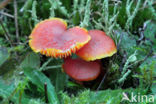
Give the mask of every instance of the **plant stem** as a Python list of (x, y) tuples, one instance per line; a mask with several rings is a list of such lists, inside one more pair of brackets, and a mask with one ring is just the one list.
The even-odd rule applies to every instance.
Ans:
[(48, 99), (47, 90), (47, 83), (44, 84), (45, 96), (45, 102), (48, 103)]
[(119, 83), (121, 83), (125, 81), (127, 77), (131, 72), (131, 70), (129, 70), (122, 76), (123, 77), (119, 79), (118, 82)]
[(5, 33), (5, 37), (9, 43), (12, 48), (13, 46), (13, 42), (10, 37), (9, 33), (7, 31), (4, 26), (1, 18), (0, 19), (0, 24), (2, 27)]
[(14, 16), (5, 12), (2, 12), (1, 10), (0, 14), (7, 16), (14, 19)]
[(18, 21), (18, 17), (17, 6), (17, 2), (18, 1), (14, 0), (14, 16), (15, 22), (16, 34), (16, 39), (19, 44), (20, 41), (19, 34)]
[(56, 65), (54, 66), (49, 66), (45, 68), (45, 70), (52, 69), (61, 68), (61, 65)]
[(39, 71), (45, 70), (44, 69), (50, 62), (51, 61), (54, 59), (50, 58), (40, 67)]

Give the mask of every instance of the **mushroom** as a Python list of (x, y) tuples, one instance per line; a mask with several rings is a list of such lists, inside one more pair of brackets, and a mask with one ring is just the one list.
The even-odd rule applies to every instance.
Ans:
[[(29, 43), (30, 46), (34, 52), (39, 52), (44, 55), (53, 57), (58, 58), (56, 57), (64, 58), (64, 63), (62, 66), (64, 70), (69, 76), (78, 81), (90, 81), (95, 79), (99, 76), (101, 69), (100, 70), (101, 66), (99, 59), (111, 56), (115, 53), (117, 52), (116, 46), (113, 40), (102, 31), (98, 30), (90, 30), (89, 32), (85, 29), (77, 26), (72, 28), (67, 29), (67, 23), (63, 20), (59, 18), (50, 18), (52, 19), (47, 19), (37, 24), (29, 37), (30, 38)], [(69, 58), (65, 58), (75, 52), (81, 59), (79, 58), (75, 59)], [(91, 61), (89, 62), (86, 61)]]
[(95, 79), (99, 76), (101, 69), (100, 69), (101, 67), (100, 62), (98, 60), (89, 62), (83, 60), (79, 58), (75, 59), (68, 58), (64, 59), (64, 64), (62, 66), (64, 72), (69, 75), (69, 76), (77, 81), (90, 81)]
[(87, 61), (92, 61), (97, 59), (101, 59), (106, 57), (110, 57), (111, 56), (117, 52), (117, 49), (115, 44), (113, 40), (102, 31), (98, 30), (91, 30), (90, 29), (89, 34), (91, 37), (91, 39), (86, 45), (76, 52), (77, 55), (83, 59)]
[(58, 57), (63, 58), (61, 57), (66, 57), (74, 53), (82, 47), (87, 43), (88, 43), (91, 38), (88, 34), (88, 32), (86, 29), (78, 27), (74, 27), (67, 30), (67, 23), (63, 20), (59, 18), (52, 18), (43, 21), (37, 24), (33, 30), (29, 38), (30, 38), (29, 43), (30, 46), (34, 52), (39, 52), (44, 55), (53, 57), (57, 58)]

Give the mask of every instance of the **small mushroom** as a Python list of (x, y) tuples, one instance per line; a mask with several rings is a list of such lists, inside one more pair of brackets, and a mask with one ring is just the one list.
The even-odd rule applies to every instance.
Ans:
[(90, 29), (89, 34), (91, 37), (91, 39), (86, 45), (76, 52), (77, 55), (83, 59), (87, 61), (92, 61), (94, 60), (103, 58), (112, 56), (114, 54), (117, 52), (117, 49), (115, 44), (113, 40), (102, 31), (98, 30), (91, 30)]
[(89, 35), (88, 36), (88, 32), (86, 29), (78, 27), (74, 27), (67, 30), (67, 23), (63, 20), (59, 18), (52, 18), (43, 21), (37, 24), (33, 30), (29, 38), (30, 38), (29, 43), (30, 46), (34, 52), (39, 52), (44, 55), (53, 57), (57, 58), (58, 57), (63, 58), (61, 57), (66, 57), (74, 53), (86, 44), (91, 39)]
[(77, 81), (90, 81), (95, 79), (99, 76), (101, 69), (100, 69), (101, 67), (100, 62), (99, 60), (88, 62), (85, 61), (79, 58), (75, 59), (68, 58), (64, 59), (64, 64), (62, 66), (65, 73), (69, 75), (69, 76)]

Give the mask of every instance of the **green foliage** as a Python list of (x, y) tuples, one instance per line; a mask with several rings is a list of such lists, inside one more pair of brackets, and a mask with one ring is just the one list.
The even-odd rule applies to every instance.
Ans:
[(131, 12), (131, 8), (134, 1), (133, 0), (129, 1), (131, 0), (127, 0), (126, 5), (126, 11), (128, 19), (127, 18), (126, 26), (125, 24), (126, 29), (129, 29), (132, 25), (133, 20), (137, 13), (138, 12), (141, 1), (142, 0), (138, 0), (136, 6), (136, 7), (132, 13)]
[(0, 81), (0, 97), (2, 97), (3, 98), (2, 103), (3, 104), (8, 104), (10, 100), (11, 101), (12, 101), (16, 103), (16, 104), (25, 103), (23, 104), (28, 104), (29, 100), (28, 96), (27, 96), (23, 93), (25, 86), (26, 82), (19, 83), (18, 85), (15, 85), (15, 82), (13, 82), (9, 84), (7, 84), (1, 80)]
[(150, 0), (152, 1), (148, 1), (149, 7), (149, 9), (154, 17), (155, 20), (156, 18), (156, 11), (154, 7), (153, 6), (154, 0)]
[(43, 102), (39, 99), (31, 99), (28, 104), (46, 104)]
[(0, 47), (0, 60), (1, 58), (0, 63), (0, 67), (9, 57), (9, 53), (7, 49), (8, 48), (2, 47)]
[(129, 56), (134, 53), (136, 45), (136, 41), (135, 37), (131, 36), (128, 36), (130, 35), (126, 32), (122, 31), (116, 31), (116, 33), (115, 31), (116, 35), (120, 35), (117, 37), (121, 37), (120, 43), (120, 47), (119, 47), (121, 54), (125, 54), (123, 53), (126, 52), (128, 56)]
[(0, 81), (0, 97), (4, 98), (2, 99), (7, 99), (9, 95), (10, 97), (11, 93), (11, 92), (15, 90), (15, 86), (14, 88), (15, 85), (14, 84), (6, 85), (4, 82)]
[[(20, 43), (16, 42), (16, 31), (15, 22), (12, 17), (1, 14), (1, 18), (10, 38), (13, 42), (12, 47), (6, 39), (6, 34), (3, 28), (0, 25), (0, 103), (5, 104), (13, 103), (14, 104), (45, 104), (45, 92), (44, 85), (47, 84), (47, 93), (49, 104), (115, 104), (129, 104), (129, 102), (121, 102), (123, 94), (121, 93), (125, 92), (129, 95), (132, 92), (148, 95), (152, 94), (156, 94), (156, 55), (156, 8), (154, 0), (88, 0), (21, 0), (16, 0), (18, 5), (17, 7), (19, 32), (19, 36)], [(118, 51), (115, 55), (109, 58), (106, 58), (101, 61), (102, 67), (107, 74), (101, 87), (100, 86), (100, 91), (95, 91), (102, 79), (103, 75), (102, 75), (96, 80), (89, 82), (80, 82), (74, 81), (65, 74), (62, 70), (63, 59), (48, 58), (32, 52), (31, 51), (28, 44), (28, 37), (36, 24), (42, 20), (47, 19), (52, 17), (57, 17), (65, 19), (68, 23), (69, 27), (78, 26), (76, 25), (89, 29), (99, 29), (105, 31), (107, 35), (111, 36), (117, 45)], [(11, 2), (1, 11), (14, 16), (13, 2)], [(77, 57), (75, 54), (73, 57)]]
[(151, 90), (153, 94), (156, 94), (156, 85), (154, 83), (151, 87)]
[[(0, 27), (0, 37), (2, 34), (2, 37), (5, 33), (5, 32), (2, 27), (1, 25)], [(6, 26), (6, 24), (2, 24), (4, 25), (5, 28)]]
[(39, 22), (37, 18), (36, 10), (36, 6), (37, 4), (36, 0), (34, 2), (33, 0), (32, 9), (32, 19), (34, 22), (34, 26)]
[[(153, 14), (148, 8), (144, 8), (146, 9), (140, 10), (138, 11), (136, 15), (136, 18), (134, 18), (131, 29), (131, 31), (138, 31), (138, 28), (142, 27), (142, 25), (143, 25), (145, 21), (149, 20), (154, 19)], [(138, 21), (140, 22), (137, 22)]]
[(82, 27), (87, 27), (89, 24), (90, 17), (91, 11), (90, 13), (91, 0), (87, 0), (86, 7), (85, 8), (86, 12), (85, 10), (85, 15), (83, 20), (80, 25)]
[(77, 96), (73, 96), (69, 97), (66, 93), (62, 93), (62, 104), (104, 104), (102, 103), (107, 104), (119, 104), (123, 103), (124, 104), (129, 104), (129, 102), (121, 102), (122, 98), (122, 93), (124, 92), (130, 95), (132, 91), (135, 95), (136, 94), (139, 92), (140, 94), (144, 94), (145, 93), (144, 91), (140, 91), (140, 89), (136, 89), (128, 88), (130, 89), (122, 90), (124, 89), (110, 90), (110, 89), (102, 91), (94, 92), (89, 90), (85, 90), (81, 92), (79, 92)]
[(59, 12), (65, 16), (69, 16), (68, 15), (66, 8), (61, 4), (63, 3), (58, 0), (57, 1), (53, 0), (49, 0), (50, 4), (51, 4), (50, 13), (50, 17), (55, 17), (56, 16), (54, 10), (58, 10)]
[(147, 61), (145, 61), (141, 64), (139, 68), (140, 68), (140, 72), (143, 74), (139, 76), (141, 77), (139, 78), (143, 79), (144, 82), (146, 82), (146, 85), (152, 85), (150, 84), (155, 83), (156, 72), (155, 68), (156, 70), (156, 59), (154, 57), (150, 57), (145, 60)]
[(156, 22), (152, 21), (148, 21), (144, 24), (146, 24), (146, 28), (144, 32), (144, 33), (146, 40), (146, 44), (151, 46), (154, 52), (156, 53)]
[(21, 64), (21, 68), (25, 68), (30, 67), (31, 68), (38, 69), (40, 66), (40, 58), (38, 54), (33, 53), (29, 53), (27, 56), (27, 58), (26, 56), (24, 60)]
[(99, 29), (103, 29), (107, 34), (108, 35), (112, 37), (113, 38), (115, 37), (111, 34), (113, 34), (112, 31), (113, 33), (113, 28), (118, 27), (119, 27), (117, 23), (117, 17), (119, 13), (118, 9), (117, 11), (118, 5), (118, 4), (114, 6), (113, 11), (113, 13), (109, 12), (110, 7), (109, 6), (109, 1), (108, 0), (104, 0), (102, 6), (103, 10), (102, 8), (102, 14), (101, 15), (102, 17), (98, 19), (98, 22), (94, 20), (95, 26), (95, 28)]
[[(31, 53), (31, 54), (26, 57), (26, 58), (22, 63), (21, 67), (24, 71), (24, 73), (32, 83), (36, 85), (43, 93), (44, 91), (44, 86), (45, 82), (47, 85), (47, 89), (49, 101), (51, 104), (55, 104), (56, 102), (56, 104), (60, 101), (58, 101), (56, 93), (54, 87), (51, 83), (51, 82), (48, 77), (47, 77), (41, 72), (37, 70), (39, 66), (39, 57), (35, 54)], [(32, 60), (34, 62), (31, 62)], [(30, 59), (31, 61), (29, 61)]]
[(44, 84), (46, 83), (48, 87), (47, 88), (49, 102), (52, 104), (58, 103), (60, 101), (58, 101), (56, 93), (54, 88), (49, 79), (42, 73), (32, 68), (24, 68), (24, 73), (32, 83), (36, 85), (43, 93), (44, 91)]
[(58, 69), (50, 70), (47, 72), (51, 73), (50, 78), (51, 79), (53, 84), (55, 87), (56, 92), (58, 92), (59, 94), (59, 92), (64, 90), (64, 88), (66, 85), (68, 81), (67, 80), (67, 76), (64, 72), (63, 74), (61, 70), (57, 68)]

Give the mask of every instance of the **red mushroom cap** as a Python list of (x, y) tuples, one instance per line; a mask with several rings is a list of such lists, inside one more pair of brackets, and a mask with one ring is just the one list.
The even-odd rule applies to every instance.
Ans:
[(98, 60), (89, 62), (87, 62), (79, 58), (77, 59), (75, 59), (68, 58), (64, 60), (64, 64), (62, 65), (64, 72), (66, 72), (69, 76), (78, 81), (90, 81), (95, 79), (99, 76), (101, 69), (100, 69), (101, 67), (100, 62)]
[(32, 51), (39, 52), (47, 56), (58, 57), (63, 58), (61, 57), (66, 57), (74, 53), (84, 45), (90, 40), (90, 36), (88, 35), (88, 31), (83, 28), (78, 27), (74, 27), (67, 30), (67, 24), (64, 20), (57, 18), (51, 18), (53, 19), (48, 19), (41, 22), (36, 25), (32, 32), (30, 36), (29, 46), (34, 50)]
[(87, 61), (99, 59), (111, 56), (115, 53), (117, 52), (116, 46), (113, 40), (102, 31), (98, 30), (91, 30), (90, 29), (89, 34), (91, 37), (91, 39), (86, 45), (76, 52), (77, 55), (83, 59)]

